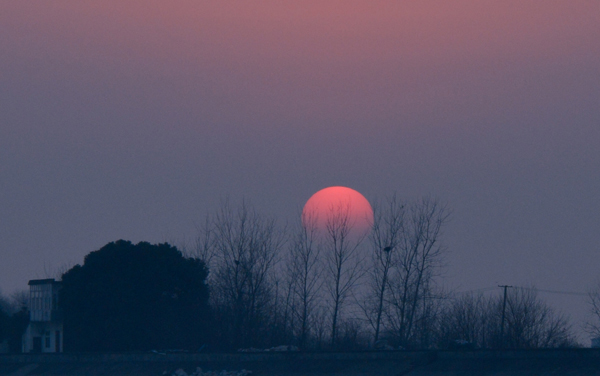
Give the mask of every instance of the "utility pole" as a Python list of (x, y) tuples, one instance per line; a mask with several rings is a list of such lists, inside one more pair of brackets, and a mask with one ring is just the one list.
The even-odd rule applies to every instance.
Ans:
[(512, 288), (514, 286), (502, 285), (498, 285), (498, 287), (500, 287), (504, 289), (503, 303), (501, 319), (501, 335), (500, 333), (501, 340), (501, 348), (504, 348), (504, 329), (505, 313), (507, 298), (507, 290), (508, 288)]
[(387, 276), (391, 260), (390, 255), (393, 248), (391, 245), (386, 247), (381, 250), (385, 253), (385, 261), (384, 265), (383, 278), (379, 299), (379, 303), (377, 315), (376, 328), (374, 343), (374, 348), (377, 344), (379, 335), (381, 318), (382, 314), (385, 288), (387, 281)]

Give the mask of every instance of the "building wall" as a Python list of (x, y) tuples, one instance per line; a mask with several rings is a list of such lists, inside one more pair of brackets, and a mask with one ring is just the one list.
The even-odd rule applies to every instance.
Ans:
[(30, 285), (30, 321), (53, 321), (52, 313), (58, 309), (58, 284), (52, 280), (53, 281), (45, 284), (38, 284)]
[(30, 290), (30, 298), (29, 302), (30, 312), (30, 322), (22, 338), (22, 350), (24, 353), (37, 352), (46, 353), (63, 352), (63, 325), (59, 313), (58, 293), (60, 288), (60, 283), (48, 278), (47, 280), (33, 280), (29, 282)]
[[(46, 353), (62, 352), (63, 346), (63, 327), (62, 323), (54, 322), (31, 322), (27, 328), (24, 336), (23, 337), (23, 353), (37, 352)], [(36, 342), (39, 340), (38, 347), (36, 350)]]

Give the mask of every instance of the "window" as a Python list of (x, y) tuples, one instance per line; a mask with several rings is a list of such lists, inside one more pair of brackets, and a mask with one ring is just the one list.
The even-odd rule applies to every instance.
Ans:
[(46, 348), (50, 348), (50, 333), (51, 332), (47, 331), (45, 333), (45, 346)]

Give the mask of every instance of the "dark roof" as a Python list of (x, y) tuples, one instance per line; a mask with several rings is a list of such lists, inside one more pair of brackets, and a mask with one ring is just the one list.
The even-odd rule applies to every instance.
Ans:
[(60, 281), (55, 281), (54, 277), (49, 279), (42, 279), (30, 280), (28, 283), (29, 286), (34, 285), (53, 284), (60, 284)]

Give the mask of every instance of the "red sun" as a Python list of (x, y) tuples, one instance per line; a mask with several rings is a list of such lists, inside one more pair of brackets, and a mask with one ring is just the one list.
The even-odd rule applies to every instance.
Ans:
[(367, 199), (360, 193), (350, 188), (339, 186), (333, 186), (321, 190), (312, 195), (306, 203), (302, 212), (302, 222), (305, 227), (312, 223), (320, 230), (325, 230), (328, 222), (335, 216), (340, 215), (340, 212), (348, 217), (353, 233), (364, 234), (370, 230), (373, 222), (373, 211), (371, 206)]

